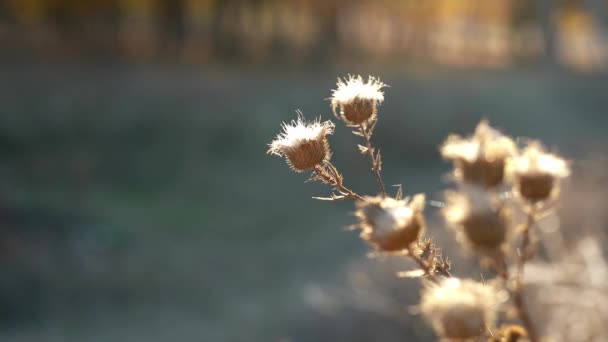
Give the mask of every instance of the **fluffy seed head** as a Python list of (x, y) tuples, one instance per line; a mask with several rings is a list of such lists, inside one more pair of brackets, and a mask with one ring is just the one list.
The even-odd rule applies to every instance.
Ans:
[(559, 191), (559, 180), (568, 176), (570, 172), (567, 162), (563, 159), (555, 155), (546, 152), (541, 144), (537, 142), (531, 142), (523, 151), (521, 155), (513, 159), (509, 164), (509, 173), (511, 173), (515, 183), (517, 192), (521, 197), (532, 202), (541, 201), (556, 195)]
[(484, 120), (479, 123), (473, 136), (466, 138), (456, 135), (450, 135), (441, 147), (441, 153), (444, 159), (450, 160), (454, 163), (456, 179), (462, 182), (476, 184), (488, 188), (495, 187), (503, 182), (505, 174), (506, 159), (512, 156), (517, 152), (516, 146), (511, 138), (503, 135), (499, 132), (488, 125), (487, 121)]
[(405, 249), (420, 238), (423, 232), (425, 225), (423, 214), (425, 202), (425, 194), (417, 194), (411, 200), (407, 199), (399, 200), (387, 197), (368, 197), (363, 201), (357, 202), (357, 210), (355, 214), (359, 219), (362, 231), (361, 237), (375, 247), (384, 251), (395, 251)]
[(468, 246), (478, 251), (491, 253), (497, 251), (507, 239), (509, 223), (509, 213), (507, 208), (495, 204), (487, 193), (481, 187), (466, 187), (460, 192), (456, 192), (450, 191), (446, 193), (446, 200), (447, 204), (443, 211), (444, 216), (450, 227), (455, 230), (459, 241)]
[(307, 123), (299, 112), (297, 120), (293, 120), (289, 123), (282, 123), (282, 131), (269, 145), (268, 153), (286, 157), (287, 162), (294, 171), (301, 172), (313, 168), (317, 165), (330, 159), (331, 154), (326, 136), (333, 134), (334, 124), (330, 121), (321, 122), (319, 118)]
[(431, 284), (423, 290), (420, 307), (423, 314), (432, 324), (437, 333), (444, 338), (456, 340), (464, 340), (480, 336), (485, 333), (487, 327), (492, 326), (494, 322), (501, 295), (493, 286), (480, 283), (470, 280), (462, 280), (455, 278), (446, 278), (438, 284)]
[(384, 101), (384, 95), (381, 89), (387, 86), (376, 78), (370, 76), (366, 83), (361, 76), (350, 76), (343, 80), (338, 77), (337, 85), (337, 89), (332, 91), (331, 104), (334, 113), (337, 117), (336, 108), (340, 110), (340, 118), (349, 124), (357, 125), (365, 122), (376, 115), (378, 105)]
[(529, 341), (527, 331), (522, 326), (518, 325), (510, 324), (512, 325), (504, 325), (498, 330), (493, 332), (493, 336), (486, 341), (490, 342), (525, 342)]

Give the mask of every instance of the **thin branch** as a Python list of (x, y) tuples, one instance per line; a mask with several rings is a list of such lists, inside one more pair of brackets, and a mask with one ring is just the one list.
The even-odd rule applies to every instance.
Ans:
[[(359, 126), (359, 130), (366, 143), (366, 152), (369, 154), (372, 165), (372, 169), (374, 173), (378, 187), (383, 197), (387, 195), (383, 181), (381, 175), (381, 160), (380, 153), (375, 153), (375, 151), (371, 144), (371, 135), (374, 126), (372, 126), (372, 129), (368, 130), (367, 124), (361, 123)], [(371, 124), (375, 126), (375, 123)]]
[(507, 260), (505, 255), (504, 252), (500, 251), (500, 255), (495, 257), (493, 261), (493, 265), (495, 270), (498, 275), (504, 282), (505, 286), (508, 284), (509, 279), (510, 275), (509, 273)]
[(430, 265), (427, 264), (421, 257), (416, 254), (414, 250), (410, 247), (407, 251), (407, 256), (414, 260), (425, 273), (425, 274), (429, 279), (435, 283), (438, 283), (438, 281), (433, 275), (433, 271)]
[[(441, 259), (439, 265), (435, 264), (435, 261), (429, 262), (424, 260), (424, 258), (419, 255), (415, 252), (414, 248), (410, 246), (407, 250), (407, 254), (404, 254), (413, 260), (418, 264), (420, 268), (429, 279), (435, 283), (438, 283), (438, 280), (434, 276), (438, 274), (448, 278), (453, 277), (443, 263), (443, 259)], [(436, 257), (434, 254), (432, 257), (434, 260)]]
[(517, 264), (517, 268), (513, 293), (513, 298), (520, 318), (528, 334), (530, 342), (537, 342), (538, 338), (531, 318), (525, 306), (523, 290), (524, 267), (531, 254), (531, 246), (530, 231), (535, 223), (535, 217), (536, 211), (533, 204), (529, 209), (527, 215), (527, 220), (523, 228), (522, 234), (523, 234), (519, 258)]
[[(446, 258), (445, 262), (441, 257), (440, 260), (439, 265), (435, 265), (435, 269), (437, 272), (445, 277), (450, 278), (452, 277), (452, 275), (449, 271), (449, 266), (451, 262)], [(447, 264), (447, 268), (446, 266)]]
[[(363, 201), (364, 198), (350, 189), (343, 185), (343, 178), (334, 165), (327, 161), (323, 167), (319, 166), (320, 165), (315, 166), (314, 171), (321, 181), (332, 186), (344, 196)], [(331, 173), (327, 171), (326, 166), (331, 172)]]

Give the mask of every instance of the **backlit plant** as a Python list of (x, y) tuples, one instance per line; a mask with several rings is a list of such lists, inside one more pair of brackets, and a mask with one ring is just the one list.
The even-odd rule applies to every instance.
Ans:
[(335, 117), (353, 130), (364, 142), (358, 147), (361, 153), (369, 156), (372, 172), (378, 186), (378, 193), (374, 195), (359, 194), (346, 185), (343, 174), (332, 164), (328, 136), (335, 132), (332, 121), (306, 120), (301, 112), (293, 122), (283, 124), (281, 133), (270, 143), (268, 153), (284, 157), (292, 169), (298, 172), (312, 171), (311, 179), (330, 186), (333, 190), (330, 196), (315, 198), (330, 201), (353, 199), (361, 237), (378, 253), (411, 258), (420, 269), (402, 273), (408, 277), (420, 277), (423, 282), (419, 310), (431, 324), (440, 339), (452, 341), (483, 339), (490, 341), (538, 341), (542, 338), (530, 314), (524, 293), (524, 266), (536, 253), (538, 242), (537, 221), (550, 210), (558, 198), (561, 180), (570, 174), (568, 163), (559, 156), (547, 152), (540, 142), (531, 141), (520, 149), (512, 138), (491, 127), (487, 121), (481, 121), (471, 136), (450, 135), (440, 147), (441, 156), (454, 164), (451, 179), (456, 186), (445, 192), (441, 212), (447, 224), (464, 250), (479, 257), (482, 265), (495, 270), (496, 278), (481, 282), (452, 275), (450, 262), (430, 239), (425, 237), (426, 225), (424, 215), (426, 194), (414, 194), (404, 198), (400, 190), (393, 196), (388, 194), (381, 175), (382, 161), (380, 152), (371, 142), (378, 119), (378, 110), (384, 99), (384, 83), (373, 77), (350, 76), (339, 80), (330, 100)]

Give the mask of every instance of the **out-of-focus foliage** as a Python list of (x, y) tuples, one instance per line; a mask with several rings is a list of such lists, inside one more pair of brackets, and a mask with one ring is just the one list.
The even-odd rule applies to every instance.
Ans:
[(385, 63), (433, 63), (452, 66), (496, 68), (546, 59), (551, 62), (585, 70), (603, 68), (607, 65), (606, 17), (607, 5), (603, 0), (572, 1), (528, 0), (418, 0), (396, 1), (344, 0), (314, 1), (292, 0), (117, 0), (101, 1), (51, 0), (10, 0), (1, 7), (0, 42), (12, 51), (9, 56), (16, 58), (25, 52), (38, 54), (39, 58), (76, 58), (84, 54), (91, 58), (127, 60), (134, 62), (159, 61), (178, 61), (187, 63), (232, 62), (297, 64), (336, 61), (374, 60)]
[[(366, 260), (357, 236), (340, 230), (355, 220), (342, 214), (351, 207), (321, 205), (308, 197), (328, 195), (285, 169), (282, 161), (264, 155), (280, 121), (293, 119), (298, 108), (309, 118), (332, 119), (328, 100), (336, 78), (352, 73), (373, 73), (389, 84), (376, 140), (386, 160), (387, 192), (401, 182), (405, 195), (428, 190), (428, 200), (437, 200), (448, 165), (441, 163), (438, 145), (448, 133), (465, 133), (482, 117), (517, 136), (536, 136), (572, 159), (584, 153), (595, 160), (593, 150), (605, 153), (608, 102), (606, 78), (599, 72), (604, 64), (601, 12), (588, 7), (605, 1), (443, 0), (300, 0), (0, 0), (0, 340), (14, 342), (41, 341), (289, 341), (358, 340), (395, 341), (432, 339), (420, 318), (408, 315), (404, 303), (416, 303), (418, 290), (393, 274), (411, 267), (395, 261)], [(607, 187), (603, 178), (585, 185), (568, 206), (562, 225), (568, 234), (579, 235), (581, 226), (602, 230), (603, 197), (595, 189)], [(372, 188), (366, 162), (350, 140), (331, 138), (336, 164), (363, 193)], [(537, 68), (543, 61), (590, 70), (585, 74)], [(441, 231), (436, 212), (428, 215), (429, 232)], [(442, 247), (455, 244), (449, 237), (436, 234)], [(300, 195), (285, 197), (285, 185)], [(456, 271), (471, 265), (455, 260)], [(605, 163), (593, 167), (604, 177)], [(485, 70), (452, 71), (460, 67)]]

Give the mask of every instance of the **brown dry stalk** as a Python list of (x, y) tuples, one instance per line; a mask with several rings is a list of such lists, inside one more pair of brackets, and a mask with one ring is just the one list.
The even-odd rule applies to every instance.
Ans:
[(420, 267), (425, 273), (425, 274), (428, 278), (429, 279), (435, 283), (439, 283), (439, 282), (434, 276), (433, 271), (430, 265), (425, 262), (420, 256), (416, 255), (416, 254), (411, 247), (408, 249), (408, 253), (407, 256), (414, 260)]
[(496, 260), (494, 262), (494, 266), (496, 271), (499, 276), (503, 279), (505, 286), (508, 284), (509, 276), (508, 264), (504, 253), (501, 253), (500, 257)]
[[(437, 266), (435, 266), (435, 271), (439, 274), (443, 275), (444, 277), (451, 278), (452, 276), (452, 275), (447, 267), (445, 267), (445, 264), (440, 264)], [(446, 262), (449, 267), (449, 259), (446, 258)], [(442, 262), (444, 262), (443, 260), (442, 258)]]
[(359, 130), (366, 143), (366, 150), (370, 157), (372, 165), (372, 169), (374, 173), (380, 192), (383, 197), (387, 195), (383, 181), (381, 175), (381, 161), (380, 152), (375, 152), (375, 150), (371, 144), (371, 137), (373, 129), (369, 130), (367, 124), (361, 123), (359, 126)]
[(524, 300), (523, 287), (524, 269), (526, 261), (529, 259), (531, 252), (531, 246), (530, 231), (535, 223), (535, 215), (536, 211), (534, 205), (532, 205), (527, 212), (527, 220), (523, 228), (522, 235), (522, 242), (519, 253), (519, 258), (517, 262), (517, 272), (515, 276), (515, 281), (513, 293), (513, 297), (516, 308), (523, 325), (528, 333), (530, 342), (537, 342), (538, 338), (535, 330), (534, 325), (528, 312)]
[[(328, 161), (322, 166), (318, 165), (314, 167), (314, 172), (319, 178), (322, 182), (333, 186), (335, 190), (339, 192), (343, 197), (347, 197), (363, 201), (364, 198), (350, 189), (343, 185), (343, 178), (336, 168), (332, 163)], [(329, 200), (341, 199), (341, 197), (333, 196)], [(330, 172), (327, 171), (328, 168)]]
[(420, 268), (429, 279), (435, 283), (440, 283), (435, 276), (439, 275), (443, 276), (447, 278), (453, 277), (449, 271), (449, 261), (444, 259), (440, 254), (436, 256), (435, 252), (438, 250), (433, 247), (432, 255), (425, 256), (426, 253), (418, 254), (413, 246), (409, 246), (403, 255), (407, 256), (413, 260), (418, 264)]

